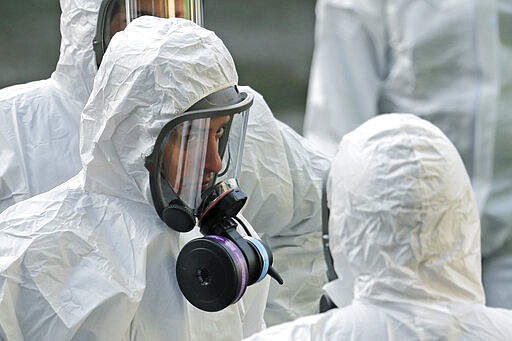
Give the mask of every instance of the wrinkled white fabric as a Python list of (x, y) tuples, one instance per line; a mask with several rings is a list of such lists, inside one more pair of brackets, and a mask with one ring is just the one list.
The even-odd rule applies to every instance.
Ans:
[(446, 1), (404, 0), (318, 0), (316, 7), (315, 45), (304, 124), (304, 134), (332, 155), (342, 136), (375, 115), (393, 112), (413, 112), (438, 126), (454, 143), (462, 157), (473, 184), (480, 210), (486, 200), (491, 181), (493, 144), (496, 115), (498, 41), (495, 0), (450, 0)]
[(186, 340), (191, 339), (238, 340), (262, 327), (268, 280), (252, 285), (242, 300), (218, 313), (193, 312), (179, 290), (175, 276), (175, 263), (180, 247), (179, 234), (168, 227), (158, 217), (151, 201), (148, 172), (144, 166), (144, 157), (150, 154), (160, 129), (168, 122), (203, 97), (238, 82), (234, 62), (225, 46), (215, 34), (186, 20), (142, 17), (131, 22), (125, 30), (115, 35), (108, 48), (94, 82), (93, 90), (81, 117), (80, 149), (83, 171), (68, 181), (50, 191), (11, 206), (0, 215), (0, 338), (7, 340)]
[(486, 303), (491, 306), (502, 307), (512, 309), (512, 174), (512, 152), (510, 147), (512, 139), (512, 2), (508, 0), (499, 0), (498, 5), (500, 41), (500, 91), (495, 141), (493, 179), (490, 194), (482, 215), (482, 234), (483, 274), (484, 286), (486, 294)]
[[(254, 93), (254, 102), (249, 119), (240, 182), (240, 186), (248, 194), (248, 200), (242, 212), (272, 249), (274, 260), (274, 266), (283, 278), (285, 284), (281, 285), (272, 280), (264, 319), (268, 325), (280, 323), (318, 312), (319, 300), (322, 294), (322, 287), (327, 281), (321, 234), (321, 208), (322, 186), (330, 166), (329, 158), (287, 126), (275, 119), (261, 95)], [(254, 91), (249, 88), (241, 87), (242, 91)]]
[[(317, 301), (321, 294), (320, 288), (325, 282), (325, 266), (321, 255), (320, 212), (321, 180), (329, 169), (326, 159), (300, 137), (275, 119), (261, 95), (249, 88), (244, 88), (255, 95), (255, 101), (251, 110), (241, 180), (242, 187), (250, 196), (244, 212), (258, 231), (265, 231), (265, 240), (274, 248), (275, 266), (285, 279), (285, 284), (281, 287), (273, 281), (265, 320), (270, 324), (287, 321), (317, 311)], [(79, 152), (79, 116), (91, 91), (96, 68), (92, 43), (95, 31), (100, 0), (61, 0), (61, 26), (62, 38), (60, 59), (51, 79), (0, 89), (0, 156), (3, 162), (0, 166), (0, 211), (17, 202), (46, 191), (74, 176), (81, 168)]]
[(60, 56), (55, 70), (49, 79), (8, 87), (0, 90), (0, 158), (2, 162), (0, 166), (0, 212), (12, 204), (46, 191), (76, 175), (81, 168), (78, 144), (80, 114), (91, 92), (95, 73), (97, 69), (92, 44), (101, 0), (61, 0), (61, 36)]
[(389, 112), (414, 112), (438, 126), (453, 142), (461, 155), (474, 187), (482, 222), (482, 247), (484, 284), (488, 305), (512, 308), (512, 209), (512, 155), (510, 148), (512, 125), (511, 105), (512, 73), (512, 3), (508, 0), (492, 0), (406, 1), (400, 0), (376, 1), (318, 0), (316, 10), (316, 36), (304, 128), (304, 135), (332, 153), (342, 136), (365, 120), (378, 114)]
[(250, 340), (510, 340), (512, 336), (512, 310), (485, 307), (480, 274), (480, 229), (478, 211), (469, 179), (461, 159), (454, 146), (439, 129), (428, 122), (410, 114), (391, 114), (377, 116), (343, 137), (330, 171), (327, 190), (331, 213), (329, 223), (330, 244), (336, 271), (340, 271), (339, 264), (340, 257), (347, 257), (355, 282), (354, 286), (355, 298), (351, 305), (270, 328), (253, 336)]

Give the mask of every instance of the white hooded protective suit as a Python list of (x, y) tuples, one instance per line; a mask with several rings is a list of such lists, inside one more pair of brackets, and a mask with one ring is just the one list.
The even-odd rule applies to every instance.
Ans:
[(375, 115), (393, 112), (412, 112), (438, 126), (453, 142), (462, 157), (475, 189), (477, 202), (482, 209), (490, 187), (498, 75), (497, 58), (498, 41), (495, 0), (456, 0), (438, 1), (412, 0), (318, 0), (316, 7), (315, 51), (313, 56), (304, 128), (304, 134), (332, 155), (342, 136)]
[[(317, 311), (317, 301), (321, 294), (320, 288), (325, 282), (325, 267), (322, 257), (320, 208), (321, 182), (329, 167), (328, 159), (319, 153), (292, 130), (276, 120), (261, 95), (248, 87), (241, 91), (252, 92), (255, 97), (249, 120), (245, 152), (240, 182), (249, 199), (244, 208), (244, 213), (273, 249), (275, 262), (274, 266), (286, 281), (283, 286), (272, 283), (265, 320), (271, 324), (291, 320)], [(61, 53), (56, 70), (50, 79), (11, 87), (0, 90), (0, 155), (3, 162), (0, 166), (0, 211), (17, 202), (46, 191), (74, 176), (81, 168), (78, 144), (80, 114), (91, 91), (96, 68), (92, 42), (95, 32), (100, 0), (61, 0), (61, 30), (62, 34)]]
[(454, 143), (462, 157), (474, 188), (482, 219), (482, 246), (484, 286), (488, 305), (512, 308), (512, 198), (512, 158), (509, 145), (512, 121), (511, 106), (512, 55), (511, 38), (512, 6), (509, 0), (454, 0), (439, 2), (413, 1), (365, 1), (319, 0), (316, 9), (317, 21), (314, 53), (304, 129), (305, 136), (320, 144), (323, 149), (333, 152), (342, 135), (372, 116), (387, 112), (414, 112), (438, 126)]
[(486, 304), (494, 306), (512, 309), (512, 189), (512, 154), (511, 150), (512, 132), (512, 2), (508, 0), (500, 0), (498, 4), (500, 40), (500, 91), (495, 141), (493, 179), (490, 194), (481, 217), (482, 229), (483, 280), (486, 294)]
[(46, 191), (76, 175), (81, 168), (79, 152), (79, 128), (80, 114), (90, 94), (97, 68), (92, 43), (96, 28), (96, 23), (101, 0), (61, 0), (61, 39), (60, 56), (55, 70), (49, 79), (13, 86), (0, 90), (0, 157), (2, 161), (0, 167), (0, 212), (14, 203)]
[(50, 191), (11, 206), (0, 215), (0, 338), (7, 340), (200, 340), (238, 340), (262, 328), (268, 280), (250, 286), (241, 301), (217, 313), (200, 312), (185, 301), (178, 287), (175, 272), (175, 263), (179, 250), (180, 236), (159, 219), (151, 200), (148, 172), (144, 166), (144, 158), (151, 152), (160, 128), (206, 95), (237, 83), (237, 75), (233, 61), (225, 46), (215, 34), (186, 20), (140, 17), (113, 38), (100, 66), (90, 98), (82, 114), (80, 144), (83, 172)]
[[(242, 212), (258, 232), (262, 238), (272, 249), (274, 260), (274, 267), (280, 274), (284, 281), (283, 286), (272, 280), (264, 319), (268, 325), (281, 323), (318, 312), (319, 300), (323, 292), (322, 287), (327, 281), (322, 243), (321, 210), (322, 186), (330, 166), (330, 160), (314, 146), (287, 126), (275, 119), (262, 97), (256, 93), (249, 118), (240, 184), (248, 196), (248, 200)], [(241, 87), (242, 92), (252, 90)]]
[(270, 328), (248, 339), (255, 340), (510, 340), (512, 336), (512, 311), (486, 307), (480, 276), (480, 233), (478, 212), (469, 179), (460, 157), (453, 145), (439, 129), (428, 122), (410, 114), (378, 115), (344, 137), (332, 165), (327, 188), (331, 214), (329, 222), (330, 245), (336, 273), (342, 272), (339, 261), (347, 258), (355, 281), (354, 287), (355, 297), (351, 305)]

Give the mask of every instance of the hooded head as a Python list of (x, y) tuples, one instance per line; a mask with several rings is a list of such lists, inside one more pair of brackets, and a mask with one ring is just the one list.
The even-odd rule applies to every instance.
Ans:
[(221, 40), (212, 32), (184, 19), (165, 19), (146, 16), (135, 19), (124, 30), (113, 37), (100, 65), (91, 96), (82, 114), (81, 129), (81, 156), (85, 174), (85, 186), (87, 190), (137, 201), (151, 203), (148, 172), (144, 165), (145, 157), (151, 153), (161, 130), (170, 120), (182, 115), (190, 107), (204, 97), (237, 83), (237, 76), (233, 60)]
[(458, 153), (452, 144), (440, 130), (428, 122), (410, 114), (390, 114), (375, 117), (343, 137), (332, 165), (328, 183), (328, 198), (331, 211), (329, 223), (330, 245), (336, 271), (341, 275), (342, 268), (341, 259), (347, 257), (354, 280), (354, 298), (383, 301), (436, 300), (484, 303), (483, 291), (481, 283), (480, 248), (480, 229), (478, 213), (469, 179)]

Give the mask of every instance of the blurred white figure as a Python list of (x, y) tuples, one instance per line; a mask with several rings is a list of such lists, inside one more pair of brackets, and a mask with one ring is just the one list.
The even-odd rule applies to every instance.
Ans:
[(497, 59), (498, 41), (495, 0), (453, 0), (437, 2), (419, 0), (409, 1), (364, 0), (360, 1), (334, 0), (318, 0), (316, 8), (315, 44), (304, 127), (304, 134), (332, 155), (342, 136), (375, 115), (393, 112), (412, 112), (438, 126), (453, 142), (461, 155), (474, 186), (479, 207), (485, 202), (491, 180), (493, 142), (495, 130), (498, 70)]
[(454, 0), (439, 2), (417, 1), (374, 1), (318, 0), (316, 9), (317, 21), (314, 53), (304, 128), (304, 135), (332, 154), (343, 135), (366, 120), (378, 114), (393, 112), (412, 112), (436, 125), (449, 137), (460, 153), (472, 182), (482, 221), (482, 248), (484, 285), (489, 305), (512, 308), (512, 228), (512, 208), (511, 155), (508, 142), (511, 129), (510, 98), (512, 72), (510, 32), (511, 4), (510, 0)]
[(495, 141), (493, 179), (489, 198), (485, 205), (481, 220), (482, 228), (483, 281), (486, 294), (486, 303), (491, 306), (502, 307), (512, 309), (512, 189), (512, 153), (511, 149), (512, 133), (512, 2), (508, 0), (500, 0), (498, 5), (500, 40), (500, 75), (501, 81)]
[[(275, 119), (261, 96), (255, 92), (255, 99), (251, 112), (247, 132), (240, 185), (248, 195), (248, 201), (242, 212), (272, 249), (274, 257), (274, 266), (283, 278), (285, 284), (281, 285), (271, 281), (265, 317), (267, 324), (271, 325), (288, 321), (318, 312), (318, 303), (323, 292), (321, 287), (327, 282), (326, 265), (323, 255), (321, 210), (322, 186), (330, 166), (330, 159), (313, 145), (284, 124)], [(251, 91), (242, 86), (243, 91)]]
[(330, 244), (336, 272), (345, 271), (343, 263), (346, 259), (354, 277), (354, 301), (348, 306), (269, 328), (253, 336), (248, 340), (431, 340), (435, 339), (508, 340), (512, 339), (512, 310), (485, 307), (480, 267), (480, 229), (478, 211), (469, 178), (459, 155), (454, 146), (441, 131), (430, 123), (411, 114), (388, 114), (375, 117), (343, 137), (331, 168), (327, 187), (330, 210), (329, 228)]

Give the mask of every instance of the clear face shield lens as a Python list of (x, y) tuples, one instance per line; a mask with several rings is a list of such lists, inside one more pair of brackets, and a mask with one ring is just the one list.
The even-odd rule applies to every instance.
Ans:
[(118, 0), (120, 3), (120, 9), (119, 16), (124, 19), (125, 26), (134, 19), (140, 16), (147, 15), (168, 18), (175, 17), (187, 19), (195, 22), (200, 25), (202, 25), (202, 0), (122, 0)]
[(156, 140), (152, 153), (145, 158), (145, 166), (149, 172), (150, 187), (153, 204), (161, 219), (171, 228), (180, 232), (186, 232), (191, 230), (202, 213), (204, 204), (211, 200), (217, 184), (228, 179), (235, 183), (240, 173), (242, 154), (247, 126), (249, 110), (253, 102), (252, 94), (238, 92), (235, 85), (211, 94), (196, 102), (189, 110), (168, 122), (161, 130)]
[(113, 0), (111, 4), (112, 8), (107, 14), (106, 23), (111, 23), (105, 27), (104, 38), (108, 43), (114, 34), (124, 29), (128, 23), (138, 17), (146, 15), (168, 18), (175, 17), (187, 19), (193, 21), (199, 25), (203, 25), (202, 8), (202, 0), (117, 0)]
[(199, 207), (202, 201), (201, 194), (218, 182), (228, 178), (238, 178), (240, 170), (243, 147), (248, 114), (248, 109), (236, 114), (194, 119), (180, 123), (168, 132), (163, 141), (164, 145), (160, 168), (162, 178), (178, 197), (189, 207), (195, 210)]
[(95, 39), (93, 44), (97, 55), (97, 63), (100, 64), (104, 52), (114, 34), (124, 29), (128, 23), (138, 17), (146, 15), (168, 18), (175, 17), (188, 19), (203, 27), (203, 0), (104, 0), (101, 6), (98, 19), (98, 25)]

